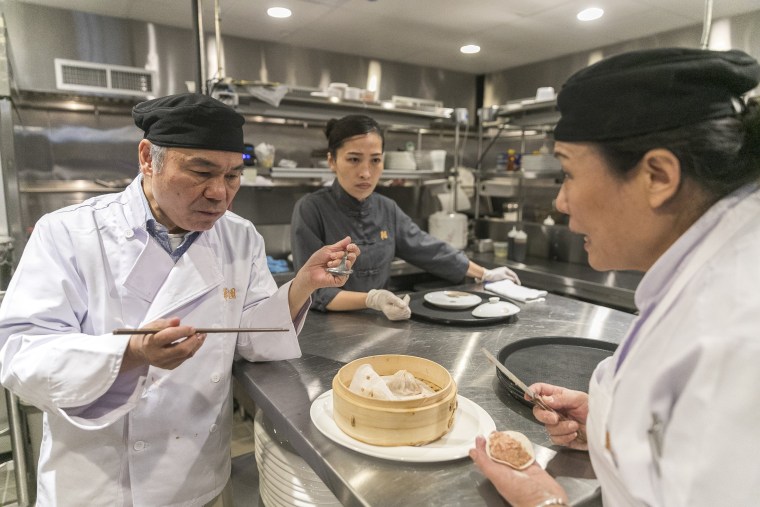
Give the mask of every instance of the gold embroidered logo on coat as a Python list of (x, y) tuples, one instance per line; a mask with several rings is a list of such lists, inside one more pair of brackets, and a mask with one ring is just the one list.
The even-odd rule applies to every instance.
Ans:
[(388, 232), (384, 230), (381, 230), (380, 233), (380, 239), (383, 240), (387, 240), (388, 238)]
[(236, 289), (234, 288), (224, 288), (223, 291), (224, 299), (227, 300), (236, 299)]

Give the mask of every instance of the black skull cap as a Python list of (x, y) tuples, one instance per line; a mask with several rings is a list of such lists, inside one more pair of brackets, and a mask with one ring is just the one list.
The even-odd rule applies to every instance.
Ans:
[(144, 131), (144, 138), (159, 146), (202, 149), (243, 153), (244, 149), (243, 132), (244, 117), (229, 106), (211, 97), (202, 94), (184, 93), (148, 100), (133, 107), (132, 114), (135, 124)]
[(621, 139), (685, 126), (707, 120), (736, 115), (744, 106), (741, 95), (757, 86), (760, 79), (760, 67), (755, 59), (740, 50), (719, 51), (685, 48), (661, 48), (629, 52), (609, 57), (577, 72), (568, 79), (560, 91), (557, 102), (561, 117), (554, 131), (554, 140), (572, 142), (591, 142)]

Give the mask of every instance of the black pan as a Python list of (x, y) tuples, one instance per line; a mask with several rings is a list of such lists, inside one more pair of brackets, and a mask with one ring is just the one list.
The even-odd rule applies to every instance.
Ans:
[[(496, 358), (528, 386), (537, 382), (543, 382), (579, 391), (588, 392), (589, 381), (596, 366), (600, 361), (613, 354), (618, 344), (605, 341), (573, 337), (550, 336), (523, 339), (512, 343), (502, 348)], [(502, 373), (496, 369), (500, 384), (515, 398), (527, 406), (532, 404), (524, 399), (522, 391)]]

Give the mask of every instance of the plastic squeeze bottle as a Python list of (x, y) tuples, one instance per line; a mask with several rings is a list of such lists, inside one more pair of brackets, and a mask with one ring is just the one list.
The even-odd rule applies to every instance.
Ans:
[(516, 226), (513, 226), (511, 230), (507, 233), (508, 253), (508, 258), (514, 260), (514, 254), (515, 238), (518, 233)]
[(527, 254), (527, 233), (521, 230), (522, 231), (518, 231), (514, 238), (514, 260), (518, 262), (524, 262)]

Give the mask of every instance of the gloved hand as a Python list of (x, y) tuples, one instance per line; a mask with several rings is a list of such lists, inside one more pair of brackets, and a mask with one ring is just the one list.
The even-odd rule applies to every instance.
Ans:
[(482, 278), (477, 281), (482, 282), (490, 282), (503, 280), (508, 279), (519, 285), (522, 284), (521, 283), (517, 275), (512, 271), (506, 267), (502, 266), (491, 270), (485, 268)]
[(408, 294), (403, 299), (398, 297), (388, 290), (383, 290), (373, 289), (368, 292), (366, 299), (366, 306), (371, 309), (382, 311), (388, 319), (393, 321), (409, 319), (411, 315), (411, 311), (408, 305), (410, 298)]

